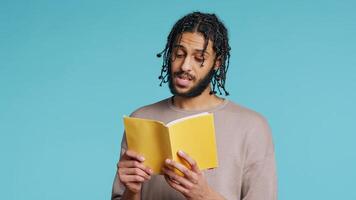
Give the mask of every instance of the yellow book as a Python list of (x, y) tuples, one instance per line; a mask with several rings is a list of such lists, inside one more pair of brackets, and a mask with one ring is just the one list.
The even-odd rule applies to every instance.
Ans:
[(188, 166), (176, 153), (180, 150), (185, 152), (193, 158), (197, 162), (198, 166), (201, 170), (211, 168), (216, 168), (218, 164), (213, 114), (205, 112), (199, 114), (193, 115), (175, 120), (165, 125), (164, 123), (159, 121), (139, 118), (129, 117), (124, 116), (124, 123), (128, 148), (144, 156), (145, 158), (144, 164), (152, 169), (155, 174), (160, 174), (164, 161), (168, 158)]

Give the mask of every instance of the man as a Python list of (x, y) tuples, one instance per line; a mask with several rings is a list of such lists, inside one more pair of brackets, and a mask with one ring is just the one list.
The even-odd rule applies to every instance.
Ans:
[[(188, 199), (217, 199), (271, 200), (277, 198), (277, 182), (275, 166), (274, 148), (269, 127), (265, 119), (257, 113), (216, 95), (216, 92), (228, 94), (225, 88), (226, 73), (229, 65), (230, 50), (227, 30), (221, 21), (215, 15), (198, 12), (193, 12), (178, 20), (170, 32), (165, 49), (157, 57), (163, 56), (163, 64), (159, 78), (162, 84), (168, 82), (170, 90), (173, 96), (153, 104), (142, 107), (133, 112), (130, 116), (158, 120), (166, 123), (179, 118), (202, 112), (212, 112), (214, 116), (219, 167), (214, 169), (201, 171), (193, 158), (186, 154), (183, 149), (176, 153), (191, 166), (187, 167), (168, 158), (162, 171), (164, 175), (152, 175), (152, 170), (143, 165), (144, 157), (127, 149), (125, 134), (122, 141), (121, 157), (118, 166), (118, 170), (113, 184), (112, 199), (150, 199), (158, 200), (165, 199), (169, 200)], [(183, 176), (174, 173), (174, 169), (181, 171)]]

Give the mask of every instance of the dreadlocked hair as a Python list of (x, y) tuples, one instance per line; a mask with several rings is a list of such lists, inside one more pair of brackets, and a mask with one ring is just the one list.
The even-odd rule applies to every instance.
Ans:
[[(196, 32), (201, 33), (204, 37), (204, 47), (203, 52), (205, 52), (208, 44), (209, 40), (211, 40), (213, 45), (213, 49), (216, 53), (216, 56), (214, 60), (214, 65), (218, 58), (222, 59), (221, 60), (221, 66), (215, 71), (211, 80), (212, 89), (209, 94), (217, 94), (216, 87), (220, 95), (222, 95), (222, 89), (227, 97), (229, 94), (225, 88), (226, 74), (229, 66), (230, 54), (231, 49), (229, 45), (228, 38), (228, 33), (226, 28), (223, 23), (219, 20), (215, 14), (211, 14), (198, 12), (193, 12), (183, 17), (176, 22), (173, 27), (167, 38), (167, 42), (165, 47), (162, 52), (158, 53), (156, 57), (163, 57), (163, 61), (161, 70), (160, 74), (158, 78), (161, 80), (160, 85), (161, 86), (169, 81), (171, 68), (171, 58), (174, 45), (180, 42), (183, 32)], [(205, 62), (203, 57), (203, 61), (201, 65)]]

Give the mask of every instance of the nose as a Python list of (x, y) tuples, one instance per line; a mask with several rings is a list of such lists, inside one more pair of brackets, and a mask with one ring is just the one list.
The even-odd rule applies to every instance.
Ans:
[(191, 71), (192, 69), (192, 63), (193, 65), (191, 58), (188, 56), (186, 56), (181, 66), (181, 70), (184, 71)]

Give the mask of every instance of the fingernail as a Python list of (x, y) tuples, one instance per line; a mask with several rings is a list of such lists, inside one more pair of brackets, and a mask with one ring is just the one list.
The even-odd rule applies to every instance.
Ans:
[(145, 159), (143, 156), (140, 156), (139, 159), (142, 163)]
[(149, 169), (150, 174), (154, 173), (153, 172), (153, 170), (151, 169)]
[(181, 150), (179, 150), (178, 153), (180, 155), (184, 155), (184, 152)]
[(166, 159), (165, 161), (168, 165), (171, 161), (170, 159)]

